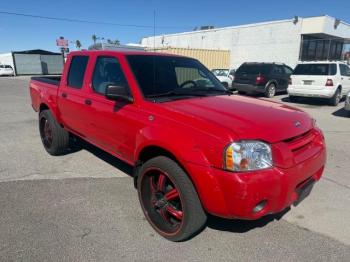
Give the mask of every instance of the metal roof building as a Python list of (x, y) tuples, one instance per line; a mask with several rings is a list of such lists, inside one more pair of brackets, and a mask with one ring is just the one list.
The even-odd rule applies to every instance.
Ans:
[(11, 65), (14, 69), (16, 75), (54, 75), (62, 73), (64, 63), (64, 59), (61, 53), (57, 53), (43, 50), (39, 49), (34, 50), (18, 51), (13, 51), (9, 53), (0, 54), (0, 64), (6, 64)]
[(228, 27), (164, 35), (143, 38), (140, 44), (146, 47), (160, 48), (169, 47), (179, 48), (229, 50), (230, 52), (230, 66), (235, 69), (244, 62), (268, 62), (285, 63), (293, 68), (299, 60), (339, 60), (343, 59), (346, 52), (350, 50), (350, 24), (339, 20), (329, 16), (319, 16), (306, 18), (296, 17), (291, 19)]

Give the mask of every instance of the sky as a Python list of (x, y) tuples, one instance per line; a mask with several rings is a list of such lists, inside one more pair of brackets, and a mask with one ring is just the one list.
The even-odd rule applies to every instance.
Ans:
[[(74, 42), (79, 39), (84, 49), (93, 43), (91, 37), (94, 34), (99, 37), (113, 40), (118, 39), (122, 44), (133, 43), (139, 43), (142, 37), (154, 35), (154, 14), (155, 12), (156, 35), (162, 34), (191, 31), (196, 27), (203, 25), (213, 25), (217, 27), (229, 26), (292, 18), (296, 15), (303, 17), (329, 15), (350, 23), (350, 0), (301, 0), (287, 1), (275, 0), (267, 1), (251, 0), (225, 1), (190, 0), (164, 1), (153, 0), (147, 1), (119, 0), (105, 0), (101, 1), (79, 0), (72, 1), (66, 0), (55, 1), (49, 0), (16, 0), (6, 1), (2, 0), (0, 6), (0, 53), (33, 49), (43, 49), (51, 51), (58, 51), (55, 40), (61, 36), (71, 41), (70, 49), (75, 50)], [(68, 22), (7, 15), (1, 12), (10, 12), (34, 15), (104, 22), (115, 24), (128, 24), (137, 25), (142, 27), (134, 27), (100, 24)]]

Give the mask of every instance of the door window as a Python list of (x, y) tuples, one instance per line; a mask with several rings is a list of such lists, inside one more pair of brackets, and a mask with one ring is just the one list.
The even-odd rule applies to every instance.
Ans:
[(288, 75), (291, 75), (293, 71), (290, 67), (286, 66), (284, 66), (285, 73)]
[(283, 75), (284, 74), (284, 70), (283, 70), (282, 66), (275, 65), (273, 69), (273, 74), (279, 75)]
[(112, 57), (98, 57), (95, 66), (92, 82), (92, 87), (95, 92), (101, 94), (105, 95), (106, 87), (109, 85), (121, 86), (128, 87), (127, 82), (119, 62), (116, 58)]
[(74, 88), (78, 89), (82, 88), (83, 83), (86, 69), (88, 62), (89, 57), (87, 56), (74, 56), (72, 59), (69, 70), (68, 77), (68, 86)]

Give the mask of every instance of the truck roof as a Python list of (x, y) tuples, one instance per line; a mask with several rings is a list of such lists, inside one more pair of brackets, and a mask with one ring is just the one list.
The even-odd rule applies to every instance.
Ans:
[(83, 50), (81, 51), (74, 51), (69, 53), (69, 55), (82, 55), (95, 54), (95, 53), (103, 55), (111, 55), (115, 54), (130, 55), (142, 55), (149, 56), (153, 55), (160, 56), (169, 56), (180, 57), (184, 57), (184, 56), (166, 53), (156, 52), (147, 51), (129, 50)]

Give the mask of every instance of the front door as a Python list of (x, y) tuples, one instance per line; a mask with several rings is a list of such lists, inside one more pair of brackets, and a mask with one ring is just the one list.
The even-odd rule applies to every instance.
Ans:
[(106, 87), (109, 85), (123, 86), (128, 88), (128, 83), (124, 74), (120, 63), (118, 57), (101, 56), (95, 58), (95, 65), (90, 84), (90, 90), (87, 97), (92, 103), (88, 106), (89, 140), (112, 154), (117, 155), (122, 159), (131, 162), (134, 156), (135, 142), (136, 132), (141, 129), (140, 122), (140, 110), (134, 104), (121, 101), (114, 101), (108, 100), (105, 96)]

